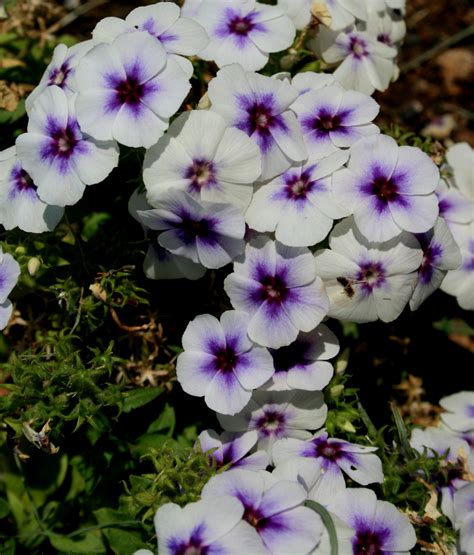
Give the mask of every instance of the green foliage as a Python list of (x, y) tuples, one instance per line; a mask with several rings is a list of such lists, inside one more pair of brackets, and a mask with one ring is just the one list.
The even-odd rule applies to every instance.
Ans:
[(421, 137), (412, 131), (408, 131), (396, 124), (390, 124), (390, 125), (382, 128), (383, 133), (390, 136), (395, 139), (400, 146), (412, 146), (417, 147), (427, 154), (432, 154), (434, 146), (433, 141), (431, 137)]

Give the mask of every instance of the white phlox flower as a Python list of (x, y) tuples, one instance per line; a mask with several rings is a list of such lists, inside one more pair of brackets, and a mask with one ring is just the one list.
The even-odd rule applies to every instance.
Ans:
[(370, 95), (376, 90), (382, 91), (386, 90), (391, 80), (397, 73), (394, 59), (397, 54), (397, 49), (381, 42), (366, 32), (350, 29), (337, 33), (322, 26), (317, 37), (315, 47), (321, 54), (324, 61), (331, 64), (341, 63), (334, 72), (334, 79), (345, 88), (359, 91)]
[(275, 441), (284, 438), (310, 439), (312, 435), (309, 430), (316, 430), (324, 425), (327, 415), (327, 407), (324, 403), (322, 392), (292, 391), (275, 391), (268, 392), (256, 390), (253, 394), (251, 399), (241, 412), (232, 416), (217, 414), (218, 421), (225, 430), (236, 432), (244, 432), (250, 430), (256, 430), (258, 434), (258, 449), (263, 449), (270, 455)]
[(259, 149), (255, 142), (242, 131), (233, 127), (228, 127), (223, 117), (215, 112), (192, 110), (182, 114), (173, 122), (168, 131), (145, 155), (143, 176), (149, 202), (154, 206), (158, 197), (169, 188), (180, 189), (203, 201), (229, 203), (245, 209), (252, 198), (253, 184), (261, 175), (261, 158)]
[(338, 151), (319, 161), (309, 161), (295, 165), (279, 176), (263, 185), (257, 190), (245, 215), (247, 224), (253, 229), (261, 232), (274, 231), (276, 239), (283, 244), (294, 247), (312, 246), (324, 239), (332, 228), (334, 219), (338, 219), (348, 215), (349, 211), (338, 204), (338, 198), (333, 192), (331, 175), (347, 161), (348, 152)]
[(133, 218), (141, 225), (144, 233), (150, 241), (143, 264), (143, 270), (145, 274), (149, 279), (160, 280), (166, 280), (184, 278), (191, 280), (196, 280), (201, 278), (206, 272), (206, 268), (199, 263), (194, 262), (188, 258), (174, 254), (167, 250), (158, 243), (157, 239), (158, 233), (147, 226), (141, 219), (139, 215), (139, 211), (145, 211), (153, 209), (146, 199), (146, 192), (136, 189), (130, 198), (128, 204), (128, 209)]
[(145, 30), (120, 35), (110, 44), (98, 44), (83, 57), (76, 70), (75, 85), (78, 95), (76, 106), (77, 117), (82, 130), (100, 141), (114, 139), (127, 146), (148, 148), (157, 142), (167, 127), (169, 118), (176, 113), (190, 88), (189, 78), (178, 63), (168, 56), (163, 46)]
[(30, 113), (32, 107), (37, 97), (41, 94), (43, 90), (50, 86), (57, 86), (64, 90), (67, 95), (74, 94), (75, 90), (74, 85), (74, 76), (76, 67), (81, 59), (94, 45), (92, 40), (87, 40), (74, 45), (68, 48), (65, 44), (58, 44), (54, 50), (51, 62), (47, 67), (39, 83), (26, 99), (25, 106), (28, 113)]
[(316, 91), (310, 91), (300, 96), (291, 107), (296, 114), (302, 130), (309, 159), (318, 160), (343, 148), (350, 147), (361, 138), (380, 133), (379, 128), (372, 122), (379, 112), (379, 105), (369, 96), (356, 91), (346, 90), (339, 85), (327, 86)]
[(234, 263), (234, 272), (228, 275), (224, 283), (224, 288), (234, 308), (247, 313), (249, 322), (247, 333), (252, 340), (265, 347), (278, 348), (293, 342), (300, 331), (309, 332), (316, 327), (327, 313), (328, 301), (320, 278), (316, 274), (313, 257), (309, 249), (288, 247), (261, 236), (247, 244), (244, 257)]
[(37, 188), (37, 194), (44, 203), (62, 207), (74, 204), (82, 197), (86, 186), (101, 183), (118, 164), (119, 152), (117, 143), (111, 140), (97, 140), (84, 132), (79, 126), (75, 105), (76, 95), (68, 97), (63, 90), (55, 85), (46, 88), (36, 100), (31, 110), (27, 131), (16, 139), (16, 149), (22, 168), (29, 174)]
[(295, 34), (295, 27), (292, 21), (279, 6), (271, 6), (251, 0), (228, 0), (224, 2), (213, 0), (203, 0), (194, 18), (204, 27), (209, 37), (209, 44), (200, 53), (201, 59), (214, 61), (220, 67), (235, 63), (239, 63), (245, 70), (255, 71), (261, 69), (267, 63), (270, 53), (287, 49), (293, 42)]
[(244, 239), (245, 229), (244, 215), (240, 209), (230, 204), (214, 203), (196, 200), (186, 192), (178, 189), (168, 189), (160, 198), (156, 208), (137, 212), (139, 219), (146, 227), (160, 232), (157, 243), (172, 253), (189, 259), (193, 262), (201, 264), (207, 268), (219, 268), (226, 265), (243, 252), (245, 245)]
[(94, 43), (112, 43), (115, 38), (121, 34), (139, 31), (147, 32), (159, 41), (169, 56), (180, 65), (189, 78), (193, 73), (193, 67), (190, 61), (183, 57), (196, 55), (206, 46), (209, 40), (205, 31), (201, 25), (195, 21), (186, 17), (180, 17), (180, 8), (174, 2), (161, 2), (148, 6), (141, 6), (131, 11), (124, 20), (116, 17), (106, 17), (98, 23), (92, 33)]
[(260, 177), (262, 181), (272, 178), (286, 170), (293, 164), (305, 160), (307, 155), (299, 124), (294, 113), (290, 108), (298, 96), (298, 91), (286, 82), (247, 71), (236, 63), (221, 69), (209, 84), (208, 92), (212, 110), (222, 115), (228, 124), (245, 132), (259, 147), (262, 157), (262, 173)]
[(404, 233), (400, 237), (384, 243), (369, 243), (357, 230), (351, 217), (336, 225), (330, 236), (329, 243), (330, 248), (315, 252), (316, 272), (323, 280), (330, 303), (328, 315), (339, 319), (362, 323), (380, 319), (385, 322), (391, 322), (399, 316), (410, 299), (416, 284), (416, 273), (424, 257), (419, 244), (413, 235)]
[(342, 169), (333, 175), (333, 189), (343, 207), (347, 208), (354, 216), (355, 223), (362, 234), (370, 241), (378, 242), (387, 241), (399, 235), (403, 230), (413, 233), (423, 233), (429, 231), (434, 225), (438, 215), (438, 201), (434, 192), (439, 180), (439, 171), (429, 156), (417, 148), (408, 146), (399, 147), (394, 139), (388, 136), (373, 135), (361, 139), (352, 146), (347, 169)]
[(18, 227), (24, 231), (32, 233), (40, 233), (53, 230), (61, 219), (64, 212), (64, 208), (47, 204), (40, 199), (37, 192), (37, 187), (22, 166), (16, 155), (16, 148), (14, 146), (0, 152), (0, 223), (8, 230)]

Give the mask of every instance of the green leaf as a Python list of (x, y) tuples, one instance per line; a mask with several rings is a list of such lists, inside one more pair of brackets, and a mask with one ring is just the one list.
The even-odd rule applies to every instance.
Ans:
[(174, 408), (168, 404), (166, 404), (161, 414), (155, 421), (151, 423), (147, 430), (147, 433), (151, 433), (160, 432), (165, 433), (168, 437), (172, 437), (175, 428), (176, 420)]
[(94, 212), (83, 218), (84, 226), (82, 232), (84, 239), (89, 240), (93, 238), (100, 230), (102, 224), (106, 222), (112, 218), (112, 214), (105, 212)]
[(71, 538), (71, 537), (56, 535), (51, 535), (49, 539), (53, 547), (61, 551), (72, 555), (75, 554), (84, 553), (98, 555), (105, 553), (107, 551), (101, 539), (93, 531), (86, 533), (83, 538), (75, 537)]
[(139, 533), (127, 530), (113, 528), (102, 531), (114, 553), (118, 555), (129, 555), (144, 547), (144, 543)]
[(330, 555), (338, 555), (338, 542), (335, 525), (333, 520), (330, 514), (325, 507), (318, 503), (312, 500), (306, 500), (305, 505), (313, 510), (320, 516), (322, 521), (328, 532), (330, 543)]
[(134, 389), (123, 394), (123, 411), (126, 413), (131, 412), (131, 411), (147, 404), (164, 392), (163, 388), (155, 387), (153, 388), (140, 388)]
[(0, 519), (3, 518), (9, 514), (10, 510), (10, 509), (9, 505), (5, 499), (1, 498), (0, 499)]

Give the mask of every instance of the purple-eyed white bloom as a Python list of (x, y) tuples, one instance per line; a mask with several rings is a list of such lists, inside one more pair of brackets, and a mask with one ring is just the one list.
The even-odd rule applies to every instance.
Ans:
[(93, 46), (93, 42), (89, 40), (74, 45), (69, 48), (64, 44), (58, 44), (54, 50), (51, 62), (47, 67), (40, 82), (37, 86), (27, 98), (25, 102), (26, 109), (29, 113), (37, 97), (49, 86), (57, 86), (64, 90), (67, 95), (71, 95), (75, 93), (74, 84), (74, 78), (75, 70), (80, 60)]
[(319, 250), (315, 254), (317, 273), (323, 280), (330, 303), (328, 315), (340, 319), (360, 323), (373, 321), (379, 318), (385, 322), (392, 321), (400, 315), (412, 295), (416, 281), (416, 272), (422, 261), (423, 255), (418, 242), (413, 235), (405, 234), (386, 243), (370, 243), (358, 232), (351, 218), (347, 218), (335, 226), (329, 240), (330, 249)]
[(64, 208), (48, 205), (41, 200), (37, 193), (37, 188), (30, 177), (23, 169), (21, 164), (16, 155), (16, 149), (14, 146), (0, 152), (0, 223), (8, 230), (18, 227), (24, 231), (32, 233), (39, 233), (53, 230), (63, 216)]
[(339, 351), (339, 343), (336, 337), (324, 324), (320, 325), (309, 333), (300, 333), (295, 341), (289, 345), (275, 350), (270, 350), (274, 362), (275, 372), (271, 379), (264, 387), (267, 391), (289, 390), (293, 389), (313, 391), (321, 391), (331, 380), (333, 373), (333, 367), (327, 360), (336, 356)]
[(347, 32), (341, 32), (334, 37), (334, 32), (324, 28), (320, 28), (319, 49), (324, 61), (331, 64), (341, 62), (334, 73), (334, 79), (346, 89), (353, 89), (361, 92), (370, 95), (376, 90), (382, 91), (386, 89), (396, 72), (396, 66), (393, 60), (397, 53), (396, 49), (376, 40), (367, 33), (351, 30)]
[(267, 349), (255, 346), (247, 337), (246, 328), (249, 318), (244, 312), (228, 311), (222, 314), (220, 321), (208, 314), (198, 316), (188, 324), (182, 339), (184, 351), (177, 359), (177, 378), (184, 391), (193, 396), (204, 396), (206, 404), (213, 410), (222, 414), (234, 414), (243, 409), (250, 399), (253, 390), (265, 383), (274, 373), (273, 360)]
[(453, 523), (459, 531), (459, 545), (462, 553), (466, 555), (474, 555), (474, 483), (470, 483), (455, 492), (454, 497), (454, 517), (455, 519)]
[(283, 9), (285, 13), (292, 21), (297, 30), (302, 30), (310, 23), (312, 15), (311, 14), (311, 6), (312, 0), (278, 0), (277, 5)]
[(457, 432), (466, 432), (474, 429), (474, 391), (462, 391), (442, 398), (439, 403), (447, 412), (441, 414), (442, 421), (453, 430)]
[(432, 427), (428, 427), (424, 430), (418, 429), (413, 430), (410, 442), (411, 446), (420, 454), (426, 451), (428, 456), (446, 457), (441, 464), (442, 468), (438, 476), (432, 476), (431, 480), (440, 492), (442, 497), (441, 511), (454, 523), (454, 512), (453, 499), (455, 491), (468, 484), (465, 476), (465, 472), (474, 473), (474, 455), (467, 442), (453, 434), (453, 432)]
[(157, 243), (157, 232), (152, 230), (145, 225), (141, 220), (138, 212), (149, 210), (153, 208), (147, 201), (145, 191), (141, 192), (138, 188), (131, 196), (128, 203), (128, 209), (133, 218), (142, 226), (144, 233), (151, 241), (145, 256), (143, 264), (143, 269), (146, 276), (151, 279), (160, 280), (164, 280), (184, 278), (191, 280), (196, 280), (201, 278), (206, 272), (206, 268), (199, 263), (196, 263), (189, 259), (172, 253)]
[(205, 453), (211, 451), (208, 455), (210, 464), (218, 469), (225, 467), (228, 468), (244, 468), (250, 470), (264, 470), (270, 463), (270, 459), (268, 455), (265, 451), (258, 451), (248, 454), (251, 449), (255, 446), (258, 440), (258, 433), (254, 430), (242, 433), (238, 433), (224, 432), (219, 435), (213, 430), (205, 430), (199, 434), (198, 439), (201, 452)]
[(290, 18), (285, 15), (284, 10), (278, 7), (265, 5), (253, 0), (227, 0), (223, 2), (217, 2), (213, 0), (203, 0), (198, 12), (194, 17), (206, 30), (210, 39), (208, 45), (199, 54), (202, 59), (214, 61), (220, 67), (235, 63), (239, 63), (245, 70), (255, 71), (260, 69), (267, 63), (270, 53), (285, 50), (292, 44), (295, 34), (295, 27)]
[(268, 347), (277, 348), (289, 344), (295, 340), (300, 331), (309, 332), (319, 324), (327, 313), (328, 307), (328, 300), (320, 278), (316, 277), (316, 271), (312, 255), (308, 249), (287, 247), (266, 237), (259, 237), (247, 244), (243, 261), (234, 263), (234, 272), (227, 277), (223, 287), (230, 298), (233, 308), (248, 313), (248, 333), (250, 338), (258, 344)]
[(394, 16), (391, 11), (387, 10), (383, 11), (370, 10), (365, 28), (368, 34), (377, 39), (376, 40), (389, 46), (393, 47), (401, 42), (406, 33), (406, 26), (402, 17)]
[(168, 56), (162, 45), (147, 32), (138, 31), (120, 35), (110, 44), (100, 44), (96, 46), (83, 57), (76, 70), (75, 84), (78, 95), (76, 106), (78, 120), (82, 130), (100, 140), (115, 139), (125, 145), (133, 147), (149, 147), (156, 143), (168, 126), (168, 120), (179, 108), (190, 88), (188, 78), (179, 64)]
[(184, 191), (176, 189), (170, 189), (160, 197), (156, 205), (160, 207), (138, 212), (139, 219), (147, 227), (161, 232), (158, 237), (158, 243), (172, 253), (189, 259), (195, 263), (199, 263), (208, 268), (221, 268), (230, 262), (244, 250), (244, 244), (245, 225), (243, 213), (237, 208), (227, 204), (198, 201)]
[(310, 159), (319, 160), (340, 149), (352, 146), (356, 141), (365, 136), (377, 134), (381, 131), (372, 121), (377, 115), (379, 111), (379, 106), (371, 97), (356, 91), (346, 90), (339, 85), (333, 85), (303, 94), (293, 103), (292, 108), (297, 115), (302, 131), (308, 153)]
[(251, 203), (246, 213), (246, 221), (251, 228), (261, 232), (274, 231), (276, 239), (286, 245), (296, 247), (311, 246), (323, 240), (332, 228), (334, 219), (338, 219), (348, 215), (348, 211), (340, 206), (338, 199), (333, 193), (331, 175), (347, 161), (348, 152), (339, 151), (318, 162), (310, 161), (296, 165), (287, 170), (281, 175), (260, 187), (254, 195)]
[(317, 496), (319, 491), (319, 497), (324, 498), (323, 492), (329, 497), (335, 492), (344, 488), (345, 482), (343, 472), (356, 482), (362, 485), (373, 483), (382, 483), (384, 479), (381, 460), (374, 453), (378, 448), (353, 444), (346, 441), (334, 438), (329, 438), (327, 432), (322, 432), (305, 441), (297, 439), (283, 439), (275, 443), (273, 447), (273, 461), (276, 466), (285, 465), (304, 464), (308, 466), (318, 466), (322, 475), (313, 488), (312, 496)]
[(159, 41), (169, 56), (182, 67), (183, 70), (190, 78), (193, 72), (193, 67), (190, 61), (182, 57), (198, 54), (207, 44), (209, 39), (204, 29), (196, 21), (180, 16), (180, 9), (174, 2), (161, 2), (150, 6), (141, 6), (131, 11), (124, 20), (117, 17), (106, 17), (97, 24), (92, 34), (95, 43), (110, 43), (121, 34), (139, 31), (147, 32)]
[(69, 96), (57, 86), (50, 86), (36, 99), (31, 111), (26, 133), (19, 136), (16, 142), (17, 155), (24, 170), (29, 174), (37, 188), (37, 193), (43, 202), (57, 206), (65, 206), (75, 204), (83, 195), (86, 186), (101, 183), (118, 164), (119, 150), (115, 141), (99, 141), (86, 134), (79, 126), (74, 105), (74, 97)]
[(418, 148), (407, 146), (398, 147), (396, 141), (390, 137), (377, 135), (361, 139), (351, 149), (351, 155), (347, 169), (340, 170), (333, 177), (333, 187), (335, 194), (339, 196), (341, 204), (353, 213), (356, 225), (364, 236), (370, 241), (387, 241), (397, 236), (404, 230), (413, 233), (424, 233), (434, 226), (438, 213), (438, 201), (434, 192), (439, 180), (439, 172), (432, 160)]
[(416, 235), (423, 251), (423, 259), (418, 271), (417, 282), (412, 298), (410, 300), (410, 306), (411, 310), (416, 310), (435, 290), (439, 288), (448, 270), (452, 270), (458, 268), (461, 263), (461, 253), (446, 223), (442, 218), (438, 218), (433, 229), (423, 234)]
[(268, 472), (259, 472), (243, 469), (237, 469), (212, 477), (202, 490), (202, 498), (210, 501), (220, 497), (230, 495), (238, 499), (245, 507), (243, 519), (255, 528), (268, 552), (275, 555), (302, 554), (308, 554), (318, 545), (324, 527), (318, 514), (312, 509), (302, 506), (307, 497), (303, 487), (297, 483), (285, 480), (279, 480)]
[(460, 249), (462, 258), (459, 268), (448, 272), (441, 285), (440, 289), (445, 292), (456, 297), (459, 305), (466, 310), (474, 310), (474, 219), (469, 225), (463, 225), (451, 226), (454, 237)]
[(261, 180), (269, 179), (281, 173), (295, 163), (305, 160), (307, 155), (299, 124), (290, 107), (298, 96), (298, 92), (286, 82), (243, 70), (241, 66), (234, 64), (220, 70), (217, 75), (209, 84), (208, 92), (212, 110), (222, 115), (228, 124), (243, 131), (254, 140), (260, 149), (262, 157), (262, 171)]
[(400, 512), (394, 505), (388, 502), (378, 500), (374, 492), (365, 488), (347, 488), (346, 490), (338, 492), (332, 500), (329, 506), (329, 510), (334, 513), (355, 530), (352, 540), (353, 555), (367, 553), (375, 554), (382, 553), (388, 553), (392, 554), (401, 553), (408, 555), (410, 550), (416, 545), (416, 535), (413, 527), (407, 517)]
[(323, 426), (327, 416), (327, 409), (321, 392), (291, 391), (268, 392), (262, 391), (255, 391), (250, 401), (239, 414), (231, 416), (217, 414), (218, 421), (225, 430), (236, 432), (243, 432), (256, 429), (259, 439), (257, 448), (266, 450), (270, 454), (275, 440), (290, 437), (301, 439), (307, 439), (311, 437), (309, 430), (315, 430)]
[(149, 202), (154, 205), (161, 194), (169, 188), (183, 189), (198, 199), (205, 201), (229, 203), (245, 209), (252, 198), (253, 184), (261, 175), (261, 156), (257, 145), (243, 132), (238, 129), (228, 127), (223, 117), (214, 112), (193, 110), (183, 113), (173, 122), (168, 131), (145, 155), (143, 176)]
[(6, 327), (11, 316), (13, 308), (8, 296), (15, 286), (20, 275), (20, 266), (13, 257), (13, 256), (8, 253), (3, 253), (1, 246), (0, 248), (0, 330)]
[(158, 540), (158, 551), (160, 555), (202, 555), (206, 554), (233, 555), (240, 555), (244, 552), (259, 555), (268, 555), (255, 529), (246, 522), (242, 521), (245, 509), (242, 503), (233, 496), (221, 496), (203, 500), (189, 504), (182, 508), (173, 503), (167, 503), (159, 508), (154, 519), (155, 527)]
[(336, 30), (342, 29), (351, 25), (354, 23), (355, 19), (359, 19), (365, 21), (367, 18), (367, 8), (365, 0), (325, 0), (324, 4), (326, 5), (331, 16), (331, 29)]

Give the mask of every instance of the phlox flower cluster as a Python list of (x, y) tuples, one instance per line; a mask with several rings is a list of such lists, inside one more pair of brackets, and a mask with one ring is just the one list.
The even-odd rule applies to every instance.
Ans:
[[(144, 149), (143, 184), (130, 198), (129, 210), (150, 241), (143, 272), (151, 279), (199, 279), (209, 270), (222, 272), (228, 304), (220, 314), (199, 314), (186, 326), (177, 363), (177, 380), (186, 393), (199, 397), (215, 412), (224, 432), (203, 430), (196, 445), (221, 472), (205, 485), (201, 500), (182, 508), (172, 504), (162, 505), (154, 517), (160, 554), (248, 553), (295, 554), (324, 553), (329, 540), (320, 516), (305, 504), (309, 500), (319, 503), (332, 515), (340, 544), (350, 553), (408, 552), (417, 540), (407, 517), (367, 488), (346, 487), (346, 481), (364, 486), (383, 482), (382, 465), (374, 447), (330, 437), (324, 428), (328, 412), (323, 391), (335, 373), (331, 361), (339, 352), (339, 341), (323, 320), (332, 317), (353, 322), (394, 321), (409, 303), (413, 311), (441, 284), (468, 306), (464, 275), (472, 271), (473, 242), (463, 241), (472, 223), (460, 205), (469, 175), (455, 148), (447, 154), (451, 175), (441, 180), (435, 163), (418, 148), (399, 146), (374, 123), (379, 107), (369, 94), (387, 87), (395, 72), (396, 45), (404, 34), (401, 0), (327, 0), (316, 46), (327, 63), (342, 62), (333, 74), (259, 75), (272, 53), (290, 48), (298, 31), (309, 24), (314, 3), (280, 1), (275, 7), (252, 0), (187, 0), (182, 11), (171, 1), (134, 9), (125, 19), (105, 18), (95, 27), (92, 40), (71, 49), (58, 46), (37, 91), (28, 100), (29, 126), (12, 147), (0, 154), (0, 221), (6, 228), (38, 233), (54, 229), (66, 208), (81, 200), (86, 188), (101, 183), (118, 164), (120, 147)], [(185, 104), (194, 69), (190, 56), (215, 62), (217, 69), (197, 107)], [(0, 325), (5, 325), (12, 310), (7, 298), (19, 276), (18, 265), (9, 254), (0, 254)], [(414, 441), (431, 448), (434, 440), (415, 437)], [(459, 418), (446, 416), (448, 425), (461, 426)], [(453, 436), (457, 446), (468, 445), (464, 439)], [(442, 498), (456, 505), (451, 491)]]

